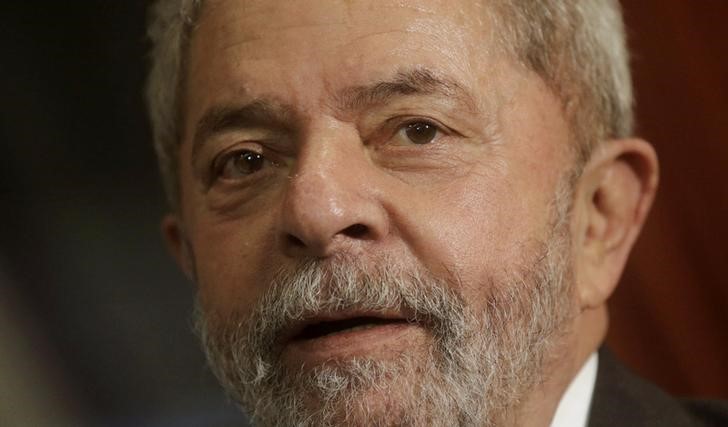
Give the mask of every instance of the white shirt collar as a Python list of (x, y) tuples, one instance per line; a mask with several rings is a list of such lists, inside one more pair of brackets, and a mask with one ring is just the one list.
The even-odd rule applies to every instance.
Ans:
[(597, 375), (598, 359), (596, 351), (589, 358), (567, 388), (560, 401), (550, 427), (587, 427), (588, 416)]

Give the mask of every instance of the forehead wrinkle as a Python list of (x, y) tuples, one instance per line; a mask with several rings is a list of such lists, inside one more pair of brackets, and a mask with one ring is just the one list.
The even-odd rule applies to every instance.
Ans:
[[(333, 5), (327, 9), (327, 14), (319, 14), (312, 17), (305, 14), (295, 14), (295, 22), (286, 23), (292, 19), (290, 12), (283, 15), (274, 15), (276, 11), (264, 2), (262, 6), (243, 1), (237, 3), (233, 13), (214, 13), (224, 9), (225, 1), (217, 1), (205, 0), (202, 4), (194, 31), (208, 22), (211, 16), (215, 16), (215, 27), (232, 29), (241, 26), (243, 21), (254, 24), (254, 26), (246, 25), (239, 34), (238, 40), (221, 46), (223, 50), (245, 43), (263, 40), (271, 33), (282, 33), (290, 30), (305, 29), (315, 29), (328, 26), (351, 26), (356, 25), (363, 13), (372, 6), (367, 2), (344, 1), (337, 7)], [(420, 15), (438, 16), (438, 12), (432, 7), (426, 7), (420, 4), (411, 4), (405, 0), (390, 4), (380, 5), (387, 9), (394, 9), (398, 11), (405, 9)], [(359, 39), (371, 36), (385, 34), (389, 31), (380, 31), (357, 37)], [(284, 19), (283, 25), (274, 25)]]
[[(234, 41), (222, 45), (220, 50), (225, 51), (247, 43), (264, 41), (271, 38), (272, 34), (279, 37), (286, 31), (305, 29), (311, 30), (335, 26), (345, 26), (349, 24), (343, 20), (342, 21), (318, 23), (289, 25), (280, 27), (268, 27), (247, 33), (243, 34)], [(370, 38), (402, 33), (422, 32), (413, 26), (403, 29), (397, 29), (374, 31), (369, 32), (349, 38), (338, 46), (342, 48)], [(269, 32), (274, 30), (274, 33)]]
[(410, 32), (409, 30), (399, 29), (394, 29), (392, 30), (385, 30), (373, 32), (369, 32), (356, 37), (354, 37), (349, 40), (341, 46), (346, 46), (366, 39), (372, 37), (380, 36), (385, 35)]
[[(346, 19), (337, 14), (327, 15), (318, 17), (320, 21), (326, 18), (323, 22), (300, 22), (301, 17), (297, 17), (297, 21), (282, 25), (276, 26), (281, 16), (276, 16), (277, 19), (271, 19), (272, 8), (265, 4), (257, 7), (247, 2), (237, 2), (232, 13), (220, 13), (225, 10), (225, 1), (213, 1), (207, 0), (202, 2), (202, 6), (193, 33), (206, 24), (211, 18), (215, 27), (223, 29), (227, 32), (233, 29), (240, 29), (244, 31), (236, 31), (237, 40), (221, 46), (222, 51), (245, 43), (264, 40), (267, 33), (310, 28), (317, 28), (334, 25), (342, 25), (346, 23)], [(245, 25), (244, 22), (254, 22), (255, 26)]]
[(268, 31), (274, 31), (278, 33), (282, 33), (286, 31), (305, 29), (314, 29), (338, 25), (345, 25), (345, 22), (342, 21), (338, 22), (326, 22), (322, 23), (300, 24), (277, 27), (269, 27), (256, 31), (250, 31), (250, 34), (244, 33), (238, 40), (225, 44), (220, 48), (224, 51), (236, 47), (243, 44), (265, 40), (271, 34), (262, 35), (261, 33)]
[(479, 111), (478, 105), (472, 93), (454, 79), (440, 75), (426, 68), (417, 68), (409, 70), (399, 71), (391, 79), (379, 81), (368, 84), (349, 87), (340, 90), (335, 96), (337, 107), (345, 111), (353, 111), (377, 105), (385, 104), (395, 97), (400, 96), (420, 96), (437, 95), (455, 99), (470, 112), (475, 112)]

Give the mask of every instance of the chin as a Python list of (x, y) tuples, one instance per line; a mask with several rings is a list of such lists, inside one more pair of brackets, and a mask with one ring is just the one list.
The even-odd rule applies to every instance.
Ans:
[[(257, 408), (257, 412), (248, 412), (255, 425), (272, 426), (288, 425), (307, 426), (347, 426), (450, 425), (475, 424), (475, 418), (483, 420), (482, 414), (474, 414), (473, 409), (461, 407), (464, 402), (474, 402), (472, 395), (468, 400), (458, 392), (450, 394), (443, 391), (454, 391), (445, 384), (448, 380), (442, 373), (442, 368), (424, 354), (414, 351), (415, 357), (411, 354), (385, 360), (371, 359), (355, 359), (324, 364), (311, 369), (302, 369), (295, 373), (288, 372), (279, 388), (266, 396), (246, 394), (250, 401), (242, 402), (244, 407)], [(270, 398), (269, 405), (261, 403)], [(478, 408), (482, 405), (471, 405)]]

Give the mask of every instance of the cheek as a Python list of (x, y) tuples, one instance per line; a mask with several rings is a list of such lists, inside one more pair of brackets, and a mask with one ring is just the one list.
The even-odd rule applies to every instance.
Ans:
[(421, 220), (415, 245), (419, 248), (418, 258), (437, 276), (453, 278), (466, 299), (478, 309), (482, 308), (492, 291), (492, 287), (533, 264), (533, 251), (540, 246), (548, 227), (549, 219), (544, 204), (521, 199), (510, 190), (511, 186), (491, 186), (483, 190), (463, 189), (449, 193), (448, 197), (439, 198), (432, 202), (430, 212), (435, 207), (448, 214), (431, 216)]
[(264, 290), (267, 257), (272, 253), (275, 240), (271, 234), (270, 216), (257, 215), (248, 218), (232, 220), (208, 219), (197, 222), (191, 241), (195, 254), (199, 295), (204, 306), (225, 313), (251, 307), (253, 303)]
[[(265, 258), (273, 249), (272, 229), (271, 222), (275, 215), (260, 215), (242, 207), (221, 209), (214, 196), (203, 191), (201, 186), (193, 176), (189, 161), (180, 161), (181, 199), (187, 239), (191, 247), (200, 301), (205, 308), (225, 313), (250, 307), (262, 291), (262, 284), (266, 282), (261, 279)], [(184, 144), (180, 151), (181, 159), (189, 159), (189, 144)], [(275, 202), (269, 199), (268, 204)]]
[(525, 267), (533, 250), (548, 236), (552, 219), (550, 207), (559, 174), (550, 166), (559, 160), (558, 150), (543, 149), (539, 153), (540, 164), (528, 160), (534, 157), (507, 151), (492, 155), (503, 161), (482, 161), (482, 165), (498, 165), (493, 167), (481, 166), (466, 177), (450, 183), (444, 188), (429, 193), (419, 201), (405, 204), (414, 208), (409, 215), (411, 247), (418, 258), (436, 274), (444, 278), (454, 274), (462, 284), (464, 293), (482, 301), (486, 298), (494, 278), (512, 276), (514, 271)]
[(444, 277), (455, 275), (466, 286), (479, 288), (487, 284), (494, 271), (508, 264), (515, 255), (523, 237), (530, 234), (530, 223), (523, 217), (527, 208), (514, 194), (504, 180), (504, 170), (484, 169), (450, 184), (445, 188), (404, 204), (410, 209), (401, 225), (409, 231), (404, 233), (415, 256), (436, 274)]

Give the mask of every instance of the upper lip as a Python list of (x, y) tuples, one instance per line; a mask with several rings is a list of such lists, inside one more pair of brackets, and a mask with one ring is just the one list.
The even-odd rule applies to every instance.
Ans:
[(284, 344), (294, 339), (298, 336), (308, 327), (319, 323), (340, 321), (349, 319), (360, 318), (375, 318), (385, 320), (402, 321), (415, 322), (414, 316), (400, 310), (384, 311), (358, 310), (350, 310), (328, 313), (320, 313), (305, 317), (301, 320), (293, 323), (286, 329), (280, 337), (280, 342)]

